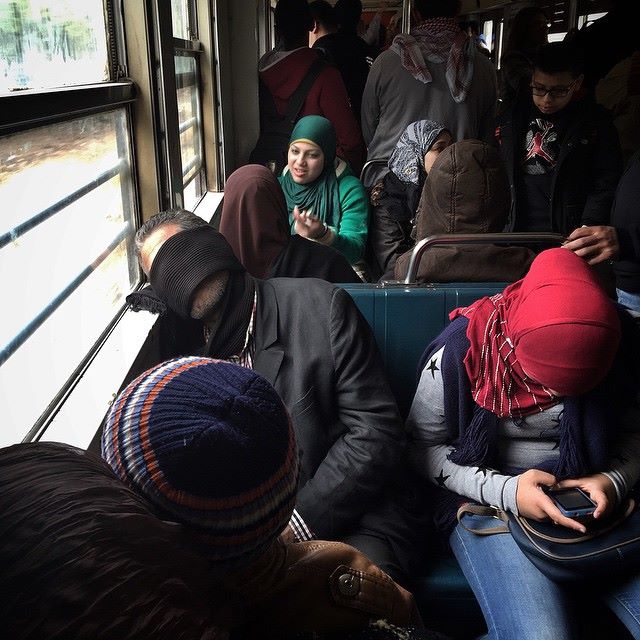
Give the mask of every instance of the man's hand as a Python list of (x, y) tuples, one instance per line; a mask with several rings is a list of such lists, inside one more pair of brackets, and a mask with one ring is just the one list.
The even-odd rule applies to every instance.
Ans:
[(518, 483), (516, 493), (516, 501), (520, 515), (539, 521), (549, 518), (556, 524), (584, 533), (586, 529), (582, 524), (563, 515), (550, 498), (542, 491), (542, 486), (552, 487), (557, 484), (554, 475), (535, 469), (530, 469), (518, 477)]
[(619, 245), (617, 233), (614, 227), (606, 226), (584, 226), (574, 230), (570, 235), (563, 246), (585, 260), (591, 265), (617, 258), (619, 251)]

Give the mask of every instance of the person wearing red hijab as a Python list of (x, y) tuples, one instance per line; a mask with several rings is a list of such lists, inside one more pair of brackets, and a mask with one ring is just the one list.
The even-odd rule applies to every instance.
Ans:
[[(477, 536), (454, 522), (457, 509), (462, 503), (476, 502), (584, 532), (584, 524), (564, 516), (542, 488), (581, 487), (596, 504), (595, 519), (606, 517), (636, 484), (640, 475), (640, 415), (634, 403), (638, 390), (637, 366), (633, 363), (638, 331), (630, 316), (608, 299), (588, 265), (571, 251), (560, 247), (539, 253), (526, 276), (502, 292), (451, 312), (452, 322), (426, 350), (420, 380), (407, 423), (413, 441), (409, 447), (412, 466), (432, 487), (435, 522), (448, 541), (479, 601), (491, 639), (584, 638), (580, 626), (575, 592), (548, 579), (529, 561), (509, 535)], [(593, 585), (636, 638), (640, 633), (640, 608), (640, 575), (610, 587)], [(476, 530), (495, 525), (494, 518), (466, 515), (464, 524)], [(623, 597), (632, 603), (628, 608), (621, 604)]]
[(241, 263), (252, 276), (263, 279), (274, 277), (316, 277), (333, 283), (362, 282), (346, 259), (334, 249), (297, 235), (291, 236), (287, 208), (284, 195), (276, 177), (265, 166), (250, 164), (237, 169), (227, 180), (219, 228)]

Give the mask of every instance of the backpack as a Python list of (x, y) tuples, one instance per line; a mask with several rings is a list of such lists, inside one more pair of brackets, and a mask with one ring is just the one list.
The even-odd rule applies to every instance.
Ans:
[(262, 164), (272, 170), (275, 175), (279, 175), (287, 164), (287, 152), (291, 134), (308, 93), (317, 77), (326, 66), (326, 62), (321, 59), (316, 59), (312, 64), (294, 93), (290, 96), (284, 117), (278, 113), (274, 99), (270, 91), (260, 78), (259, 83), (260, 127), (260, 134), (257, 142), (249, 157), (249, 162), (253, 164)]

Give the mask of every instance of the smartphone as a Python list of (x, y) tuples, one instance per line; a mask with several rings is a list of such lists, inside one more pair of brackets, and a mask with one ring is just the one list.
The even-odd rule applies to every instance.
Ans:
[(592, 515), (597, 506), (584, 491), (578, 488), (557, 489), (559, 490), (549, 489), (544, 492), (553, 500), (555, 504), (564, 516), (573, 518), (578, 517)]

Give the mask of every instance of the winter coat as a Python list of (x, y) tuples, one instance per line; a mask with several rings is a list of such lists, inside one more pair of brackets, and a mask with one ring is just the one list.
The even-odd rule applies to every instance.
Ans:
[[(475, 140), (467, 140), (454, 144), (441, 152), (430, 171), (424, 186), (415, 221), (415, 242), (435, 234), (468, 233), (493, 233), (501, 231), (506, 220), (509, 206), (509, 193), (507, 179), (496, 150), (485, 143)], [(478, 282), (493, 281), (504, 282), (517, 280), (525, 274), (534, 256), (530, 250), (519, 247), (504, 247), (493, 245), (438, 246), (427, 250), (422, 256), (417, 275), (417, 282)], [(396, 261), (395, 276), (399, 281), (405, 278), (412, 251), (408, 251)]]
[[(568, 235), (579, 226), (607, 225), (616, 186), (622, 171), (621, 153), (617, 133), (606, 110), (584, 97), (578, 104), (562, 138), (552, 180), (550, 206), (551, 231)], [(520, 180), (520, 163), (524, 153), (523, 146), (532, 108), (529, 92), (523, 92), (515, 104), (499, 117), (496, 132), (500, 153), (507, 171), (511, 193), (511, 209), (506, 230), (517, 228), (518, 205), (518, 187)]]

